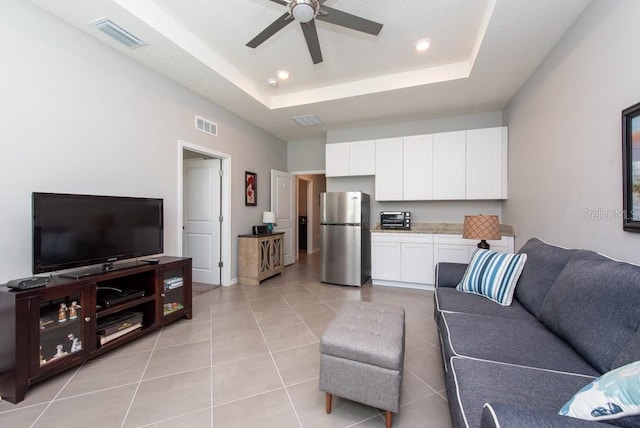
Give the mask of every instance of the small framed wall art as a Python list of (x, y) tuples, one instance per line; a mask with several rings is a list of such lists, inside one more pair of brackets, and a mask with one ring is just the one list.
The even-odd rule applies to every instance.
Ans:
[(257, 206), (257, 174), (253, 172), (245, 171), (245, 206)]
[(623, 211), (624, 215), (623, 226), (623, 230), (631, 232), (636, 232), (640, 233), (640, 102), (622, 111), (622, 132), (623, 166)]

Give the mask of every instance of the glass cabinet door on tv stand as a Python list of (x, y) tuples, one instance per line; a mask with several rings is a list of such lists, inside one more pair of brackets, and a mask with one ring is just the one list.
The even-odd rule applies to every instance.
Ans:
[(191, 283), (191, 264), (189, 260), (189, 263), (182, 262), (178, 263), (168, 263), (160, 268), (161, 291), (159, 300), (162, 306), (158, 312), (163, 320), (183, 317), (187, 314), (190, 319), (191, 298), (192, 300), (191, 290), (186, 285)]
[(88, 285), (62, 289), (52, 293), (44, 293), (29, 299), (31, 318), (38, 321), (30, 325), (38, 330), (30, 333), (31, 340), (29, 357), (30, 377), (35, 377), (50, 370), (57, 370), (66, 364), (72, 364), (89, 351), (93, 344), (90, 338), (90, 330), (93, 324), (89, 309), (90, 301), (90, 289)]

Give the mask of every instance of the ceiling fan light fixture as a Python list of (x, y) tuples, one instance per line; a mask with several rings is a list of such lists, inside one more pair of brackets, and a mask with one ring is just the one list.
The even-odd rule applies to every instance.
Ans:
[(286, 70), (279, 70), (277, 73), (279, 79), (284, 80), (288, 79), (290, 76), (289, 72)]
[(421, 52), (425, 51), (430, 48), (431, 42), (431, 41), (427, 39), (424, 39), (417, 41), (415, 47), (417, 51)]
[(294, 19), (299, 22), (304, 23), (310, 22), (314, 19), (318, 12), (319, 8), (319, 4), (317, 0), (293, 0), (290, 5), (290, 12)]

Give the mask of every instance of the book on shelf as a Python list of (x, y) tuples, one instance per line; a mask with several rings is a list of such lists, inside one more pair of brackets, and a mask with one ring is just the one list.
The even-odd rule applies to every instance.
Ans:
[(109, 335), (98, 335), (100, 343), (100, 345), (104, 345), (112, 341), (125, 335), (138, 329), (142, 328), (142, 322), (130, 326), (124, 329), (118, 331)]
[(173, 289), (178, 288), (183, 286), (183, 278), (181, 277), (172, 277), (164, 280), (164, 286), (165, 290)]

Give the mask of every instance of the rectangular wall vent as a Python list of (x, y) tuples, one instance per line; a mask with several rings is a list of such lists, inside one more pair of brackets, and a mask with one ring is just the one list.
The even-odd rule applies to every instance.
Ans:
[(217, 125), (213, 122), (201, 117), (196, 115), (195, 118), (195, 126), (197, 130), (207, 133), (214, 136), (217, 136)]
[(310, 126), (314, 126), (323, 124), (323, 122), (314, 114), (309, 114), (311, 115), (307, 115), (292, 117), (291, 119), (299, 125), (303, 127)]
[(107, 18), (103, 18), (90, 22), (89, 24), (126, 46), (132, 49), (147, 45), (145, 41), (135, 36), (126, 30), (116, 24)]

